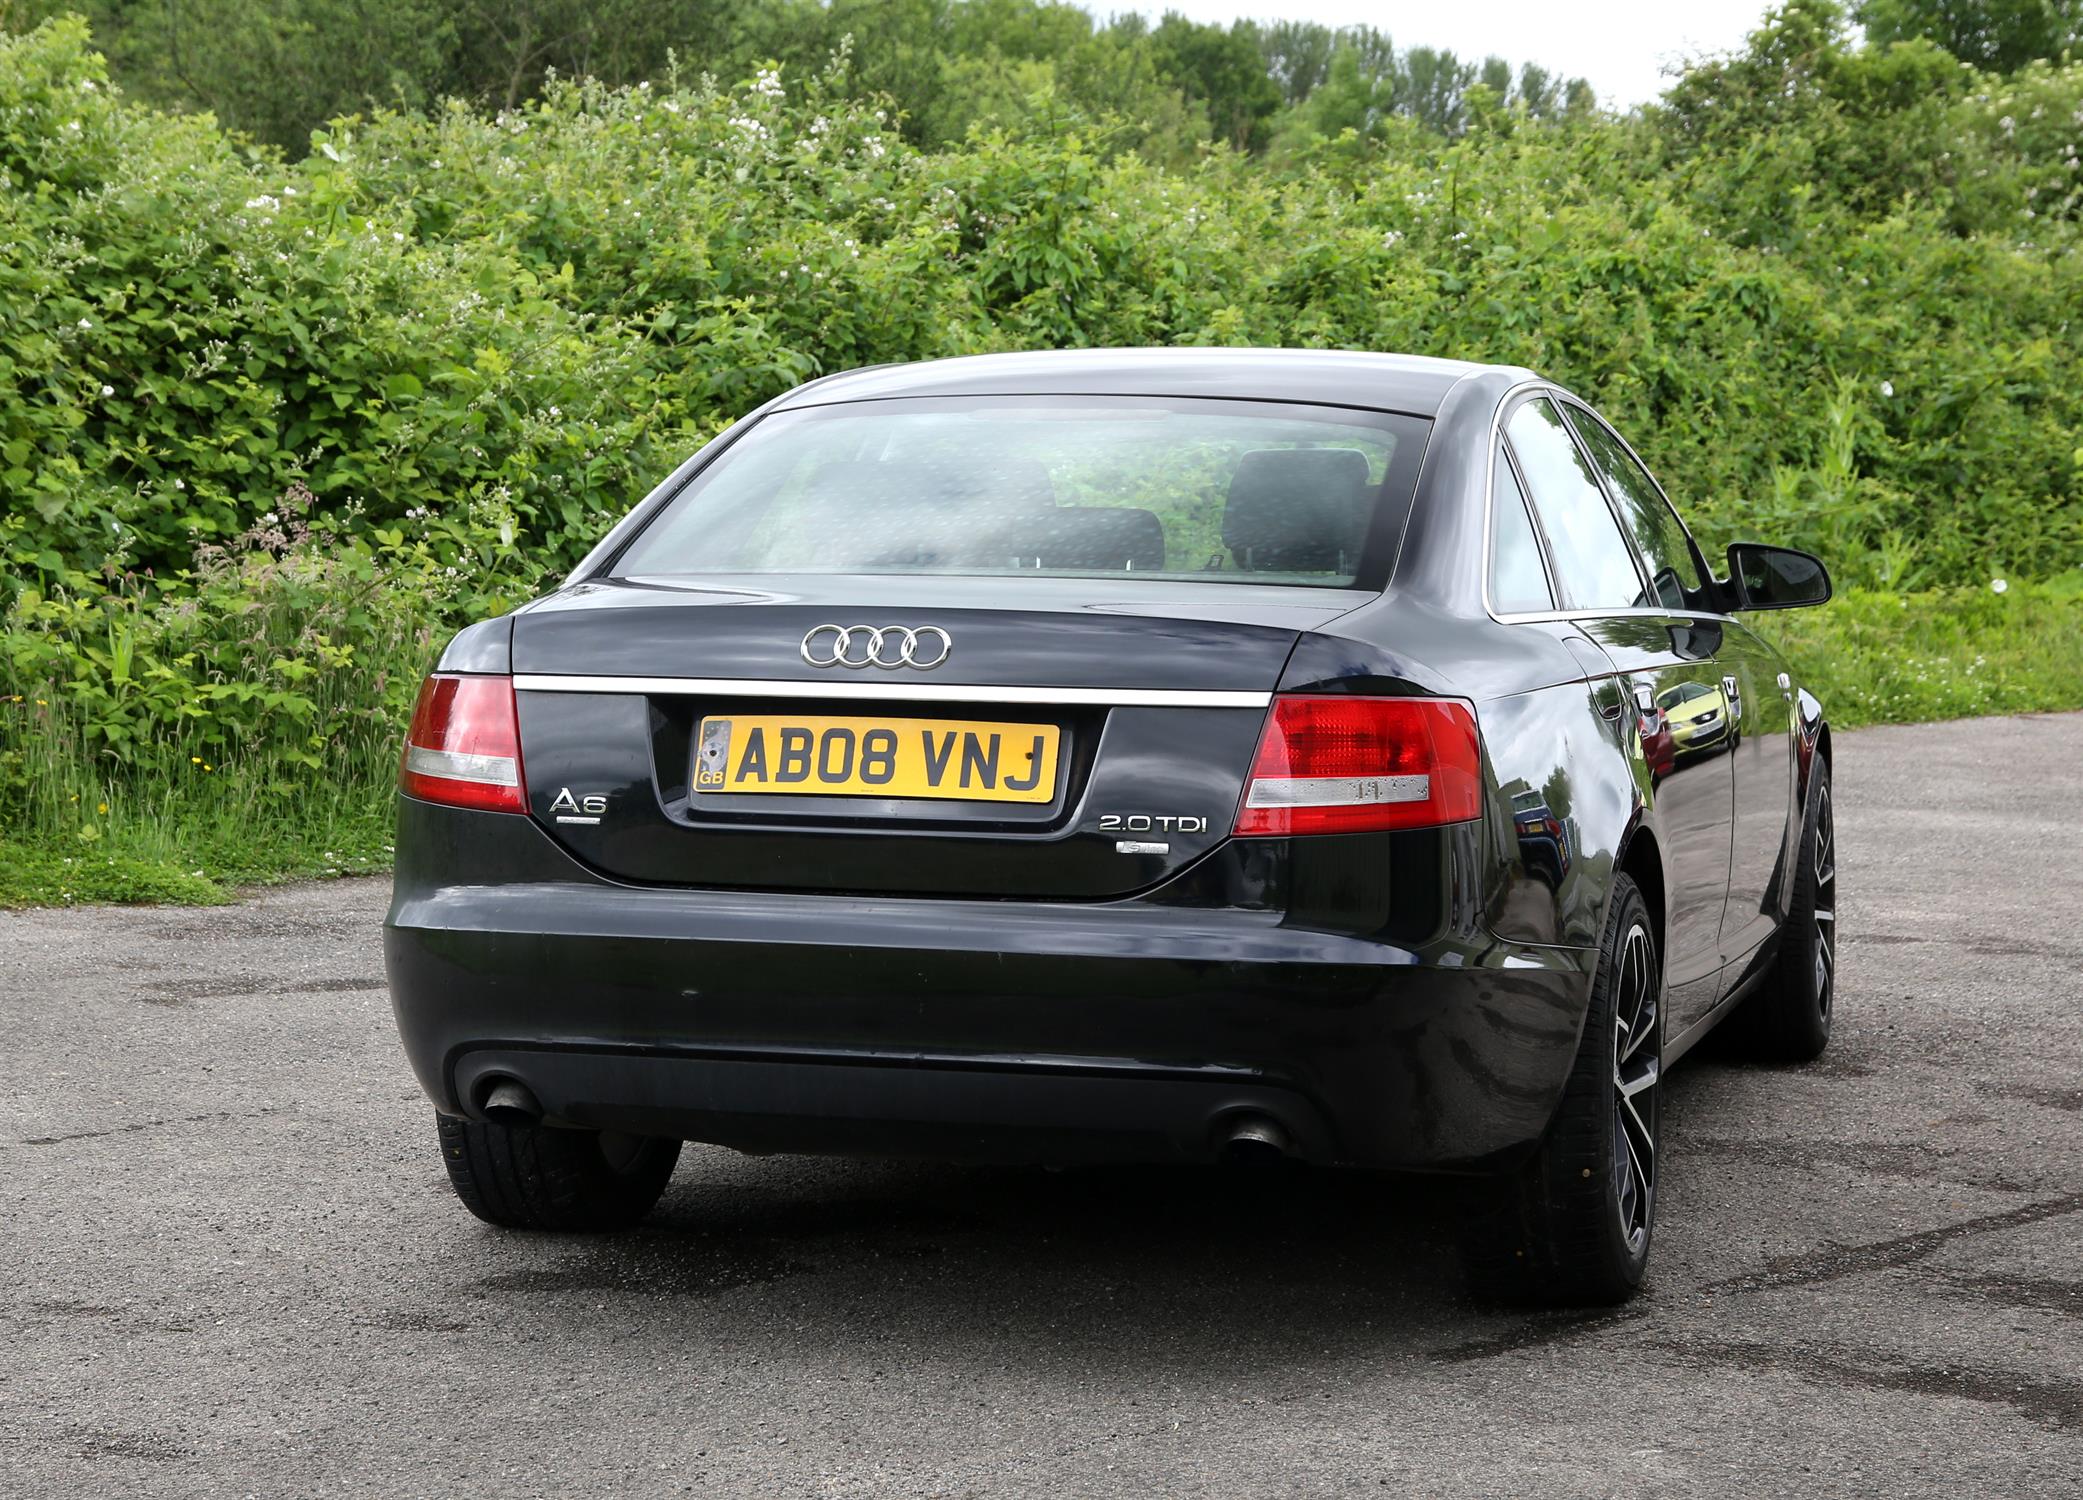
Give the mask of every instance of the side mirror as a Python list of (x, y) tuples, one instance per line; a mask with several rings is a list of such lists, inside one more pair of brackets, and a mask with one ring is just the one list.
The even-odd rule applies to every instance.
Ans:
[(1734, 543), (1728, 548), (1729, 578), (1727, 587), (1733, 610), (1781, 609), (1821, 605), (1832, 596), (1832, 587), (1826, 567), (1818, 558), (1798, 550), (1755, 543)]

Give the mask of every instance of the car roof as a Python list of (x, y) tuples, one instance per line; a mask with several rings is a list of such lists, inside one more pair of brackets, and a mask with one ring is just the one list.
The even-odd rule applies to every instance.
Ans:
[(1360, 407), (1434, 417), (1451, 388), (1467, 378), (1493, 372), (1531, 380), (1531, 373), (1519, 368), (1413, 355), (1334, 350), (1226, 348), (1135, 348), (1044, 351), (983, 355), (871, 367), (812, 380), (778, 400), (779, 409), (901, 397), (965, 395), (1141, 395), (1296, 401)]

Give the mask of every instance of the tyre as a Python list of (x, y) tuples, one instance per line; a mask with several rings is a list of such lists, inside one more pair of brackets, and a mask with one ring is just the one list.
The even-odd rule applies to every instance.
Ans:
[(612, 1230), (634, 1225), (654, 1206), (669, 1180), (681, 1148), (680, 1141), (607, 1132), (558, 1128), (540, 1124), (474, 1121), (437, 1114), (438, 1136), (451, 1183), (464, 1206), (483, 1221), (508, 1228), (576, 1232)]
[(1659, 1162), (1663, 976), (1656, 927), (1634, 882), (1622, 874), (1615, 883), (1582, 1038), (1557, 1112), (1537, 1151), (1514, 1173), (1475, 1185), (1463, 1224), (1463, 1258), (1477, 1291), (1500, 1298), (1563, 1305), (1612, 1304), (1626, 1300), (1643, 1281), (1653, 1232)]
[(1829, 763), (1818, 755), (1813, 764), (1801, 837), (1798, 843), (1791, 904), (1772, 967), (1754, 993), (1741, 1002), (1732, 1018), (1735, 1042), (1746, 1052), (1767, 1061), (1810, 1062), (1825, 1050), (1832, 1031), (1837, 960), (1837, 882), (1833, 808)]

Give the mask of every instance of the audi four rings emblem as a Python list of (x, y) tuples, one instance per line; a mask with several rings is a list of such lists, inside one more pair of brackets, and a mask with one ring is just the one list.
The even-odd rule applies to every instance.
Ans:
[(808, 664), (820, 667), (842, 666), (857, 669), (870, 667), (893, 668), (907, 666), (930, 670), (947, 661), (953, 644), (948, 632), (933, 626), (919, 628), (822, 625), (814, 627), (802, 640), (801, 655)]

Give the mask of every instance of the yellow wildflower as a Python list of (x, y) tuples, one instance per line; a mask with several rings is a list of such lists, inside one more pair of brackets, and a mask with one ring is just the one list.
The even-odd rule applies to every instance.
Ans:
[(191, 756), (191, 763), (197, 765), (203, 764), (201, 756)]
[(109, 805), (105, 800), (98, 804), (97, 810), (100, 815), (106, 815), (109, 811)]

